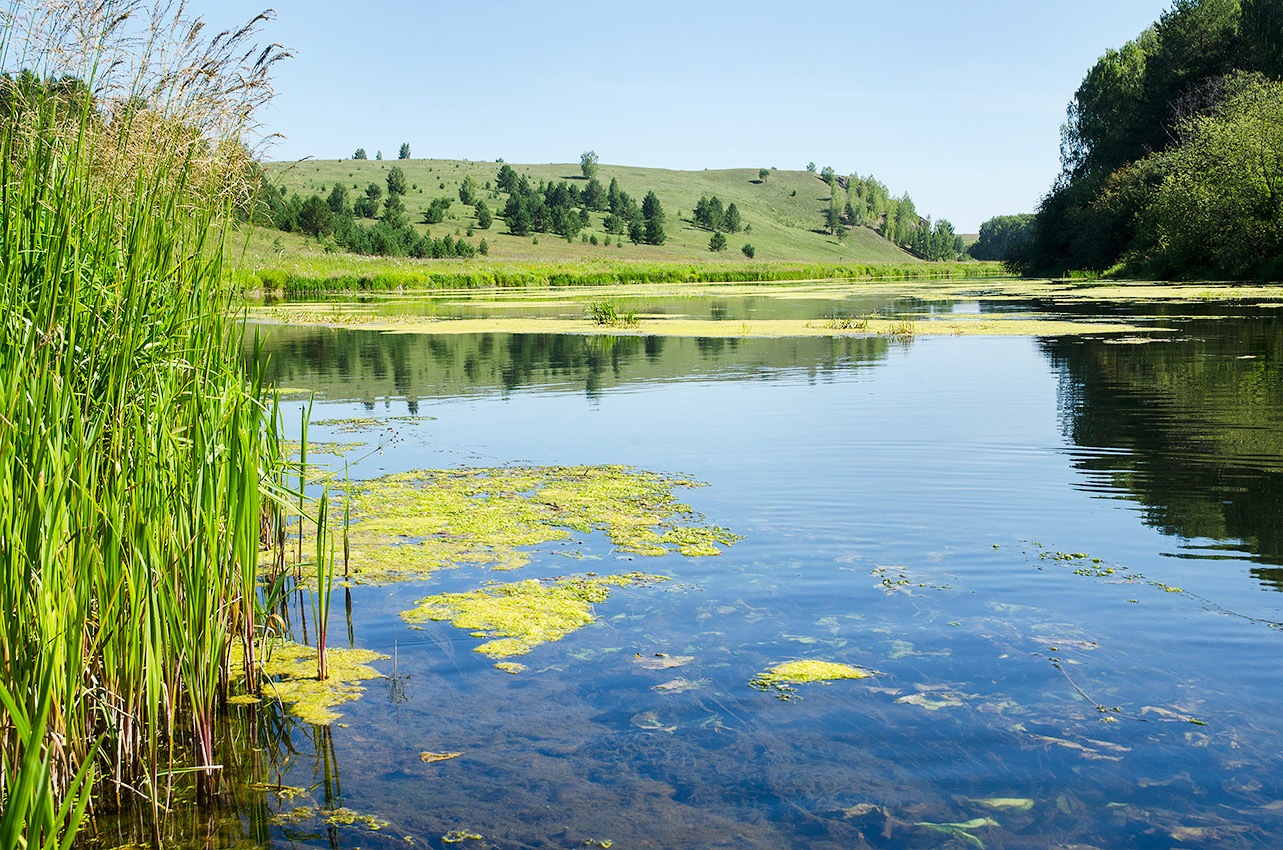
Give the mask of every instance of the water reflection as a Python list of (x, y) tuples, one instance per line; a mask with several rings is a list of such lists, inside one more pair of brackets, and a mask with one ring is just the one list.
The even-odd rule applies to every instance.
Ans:
[(581, 391), (591, 398), (608, 388), (698, 378), (718, 380), (764, 379), (801, 372), (813, 377), (881, 361), (894, 341), (880, 337), (760, 339), (566, 335), (556, 334), (491, 334), (461, 335), (399, 334), (321, 328), (262, 326), (270, 359), (267, 377), (279, 386), (314, 391), (329, 401), (358, 401), (371, 411), (380, 403), (403, 402), (410, 414), (418, 414), (420, 400), (478, 394), (508, 394), (524, 388)]
[(1166, 534), (1189, 539), (1181, 551), (1182, 557), (1212, 559), (1246, 556), (1267, 566), (1253, 570), (1266, 586), (1283, 590), (1283, 522), (1283, 338), (1283, 332), (1272, 315), (1232, 319), (1203, 319), (1183, 323), (1178, 337), (1142, 344), (1112, 344), (1107, 340), (1057, 339), (1042, 341), (1042, 349), (1061, 376), (1060, 404), (1065, 432), (1077, 446), (1097, 450), (1076, 456), (1076, 466), (1087, 474), (1088, 486), (1125, 494), (1144, 505), (1143, 520)]

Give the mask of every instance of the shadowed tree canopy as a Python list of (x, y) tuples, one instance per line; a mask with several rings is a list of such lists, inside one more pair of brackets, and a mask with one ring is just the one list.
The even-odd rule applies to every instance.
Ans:
[[(1145, 267), (1157, 268), (1145, 252), (1154, 245), (1149, 205), (1164, 182), (1175, 178), (1170, 170), (1175, 160), (1158, 158), (1167, 151), (1190, 143), (1192, 129), (1199, 128), (1204, 140), (1210, 131), (1203, 118), (1218, 122), (1227, 133), (1247, 133), (1249, 125), (1223, 111), (1226, 103), (1241, 94), (1242, 72), (1257, 74), (1256, 97), (1277, 97), (1277, 89), (1265, 84), (1283, 75), (1283, 0), (1176, 0), (1154, 25), (1117, 50), (1107, 51), (1088, 72), (1069, 107), (1062, 133), (1062, 174), (1039, 206), (1028, 243), (1012, 259), (1013, 268), (1031, 273), (1058, 274), (1071, 269), (1105, 270), (1117, 266), (1142, 274)], [(1194, 265), (1180, 270), (1170, 266), (1162, 273), (1189, 276), (1199, 273)], [(1193, 210), (1207, 204), (1188, 198), (1190, 226), (1200, 217)], [(1232, 191), (1226, 187), (1202, 187), (1217, 197)], [(1251, 146), (1254, 140), (1242, 135), (1236, 144)], [(1243, 272), (1251, 264), (1235, 264)]]

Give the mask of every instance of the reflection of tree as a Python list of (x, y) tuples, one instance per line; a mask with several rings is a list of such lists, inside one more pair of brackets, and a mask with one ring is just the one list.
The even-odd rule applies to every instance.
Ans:
[[(1278, 522), (1283, 499), (1283, 383), (1279, 365), (1283, 350), (1283, 336), (1273, 318), (1200, 322), (1190, 329), (1191, 339), (1143, 345), (1112, 345), (1098, 340), (1049, 339), (1041, 345), (1062, 376), (1061, 406), (1068, 435), (1079, 446), (1109, 450), (1079, 459), (1076, 465), (1146, 505), (1145, 521), (1169, 535), (1242, 541), (1222, 548), (1248, 550), (1255, 560), (1283, 565), (1283, 523)], [(1280, 589), (1281, 570), (1256, 570), (1261, 580)], [(1203, 557), (1218, 557), (1218, 549), (1204, 551)]]
[(423, 400), (488, 390), (507, 394), (528, 387), (560, 386), (577, 388), (592, 396), (614, 386), (699, 376), (706, 379), (798, 370), (808, 374), (837, 372), (854, 363), (876, 361), (883, 358), (889, 342), (884, 338), (793, 338), (788, 340), (565, 335), (561, 334), (485, 334), (461, 335), (397, 334), (323, 328), (283, 327), (270, 329), (265, 347), (270, 356), (268, 378), (279, 386), (321, 391), (328, 400), (359, 401), (372, 410), (378, 402), (403, 401), (413, 415)]

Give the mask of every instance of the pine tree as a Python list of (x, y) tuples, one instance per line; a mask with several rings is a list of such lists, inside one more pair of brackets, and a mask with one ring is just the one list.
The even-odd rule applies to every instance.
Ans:
[(715, 231), (709, 241), (709, 250), (712, 252), (722, 252), (727, 246), (727, 240), (724, 234), (719, 231)]
[(652, 190), (644, 198), (642, 206), (642, 213), (645, 223), (645, 240), (648, 244), (657, 245), (662, 245), (666, 239), (664, 228), (664, 213), (658, 198)]
[(400, 147), (398, 158), (400, 160), (406, 160), (410, 158), (410, 147), (408, 143), (403, 143)]
[(731, 233), (737, 233), (741, 228), (741, 217), (736, 205), (732, 202), (727, 208), (725, 213), (724, 220), (725, 229)]

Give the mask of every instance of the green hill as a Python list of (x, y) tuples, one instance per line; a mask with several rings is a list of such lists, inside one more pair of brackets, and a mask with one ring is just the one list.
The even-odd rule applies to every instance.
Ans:
[[(654, 191), (664, 207), (667, 240), (662, 246), (634, 245), (625, 238), (623, 246), (593, 245), (577, 240), (571, 244), (553, 234), (517, 237), (509, 234), (503, 220), (497, 217), (488, 230), (476, 229), (467, 241), (476, 246), (484, 236), (492, 258), (510, 260), (575, 260), (584, 259), (670, 261), (714, 258), (709, 249), (710, 232), (693, 224), (693, 211), (701, 195), (717, 196), (725, 206), (734, 202), (750, 231), (727, 235), (728, 247), (717, 260), (748, 262), (739, 249), (748, 242), (756, 248), (756, 261), (862, 262), (919, 262), (866, 227), (853, 227), (841, 244), (823, 229), (830, 196), (829, 186), (814, 172), (772, 170), (766, 181), (759, 181), (759, 169), (679, 171), (602, 164), (597, 177), (605, 187), (615, 178), (621, 189), (639, 200), (649, 191)], [(396, 165), (403, 170), (411, 187), (402, 200), (418, 231), (431, 230), (433, 237), (457, 236), (476, 226), (473, 210), (459, 201), (458, 190), (468, 175), (480, 185), (476, 195), (498, 214), (508, 196), (493, 189), (500, 163), (421, 159), (393, 160), (344, 160), (267, 163), (272, 181), (289, 194), (326, 196), (337, 182), (345, 186), (351, 198), (361, 194), (371, 182), (385, 188), (388, 169)], [(567, 180), (581, 187), (586, 184), (578, 164), (511, 165), (532, 182)], [(444, 222), (430, 226), (420, 223), (433, 198), (452, 198), (453, 202)], [(603, 213), (594, 212), (586, 234), (604, 243)], [(285, 245), (293, 249), (295, 240), (286, 240)]]

